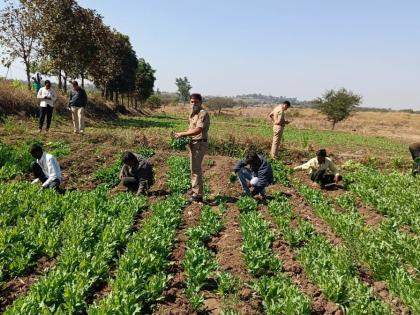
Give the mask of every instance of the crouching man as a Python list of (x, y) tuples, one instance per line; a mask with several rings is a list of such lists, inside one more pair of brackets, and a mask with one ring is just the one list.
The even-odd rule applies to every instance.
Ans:
[(409, 149), (413, 159), (412, 175), (420, 175), (420, 142), (418, 143), (414, 143), (409, 146)]
[(342, 176), (340, 175), (337, 167), (330, 158), (327, 157), (327, 153), (325, 149), (321, 149), (316, 152), (316, 157), (301, 165), (294, 168), (295, 171), (302, 170), (309, 170), (309, 174), (312, 181), (318, 184), (323, 188), (332, 184), (338, 184), (342, 180)]
[[(265, 188), (269, 185), (273, 183), (273, 173), (272, 168), (269, 162), (261, 155), (256, 154), (255, 152), (252, 152), (247, 155), (246, 159), (238, 162), (234, 167), (233, 171), (238, 175), (240, 183), (242, 187), (244, 195), (250, 195), (254, 196), (261, 195), (262, 198), (265, 198)], [(253, 190), (249, 191), (252, 186)]]
[(123, 155), (123, 162), (124, 164), (121, 170), (119, 177), (122, 183), (127, 189), (129, 191), (136, 193), (137, 195), (141, 195), (146, 194), (148, 190), (153, 184), (154, 179), (153, 172), (153, 168), (150, 162), (140, 155), (127, 151)]
[(50, 154), (43, 151), (42, 147), (38, 144), (34, 144), (30, 146), (30, 154), (37, 160), (31, 164), (31, 169), (35, 179), (31, 184), (34, 184), (41, 181), (43, 189), (51, 188), (55, 190), (60, 193), (63, 193), (60, 189), (61, 177), (61, 170), (59, 164), (54, 156)]

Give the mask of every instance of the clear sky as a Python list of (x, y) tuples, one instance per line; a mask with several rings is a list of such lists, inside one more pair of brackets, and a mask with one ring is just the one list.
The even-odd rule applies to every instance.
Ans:
[(363, 0), (298, 0), (294, 1), (256, 0), (108, 0), (78, 0), (80, 5), (95, 9), (104, 17), (105, 23), (128, 35), (139, 57), (144, 57), (157, 71), (156, 87), (163, 91), (176, 91), (175, 78), (187, 75), (195, 91), (208, 95), (234, 95), (246, 93), (259, 93), (308, 99), (319, 96), (327, 89), (344, 87), (362, 95), (364, 99), (363, 106), (420, 109), (420, 1)]

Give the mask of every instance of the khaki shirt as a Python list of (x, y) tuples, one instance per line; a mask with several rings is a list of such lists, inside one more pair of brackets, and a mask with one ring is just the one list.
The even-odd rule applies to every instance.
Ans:
[(285, 126), (285, 112), (282, 105), (277, 105), (270, 114), (270, 117), (272, 117), (273, 123), (275, 125)]
[(192, 137), (192, 140), (199, 140), (203, 139), (207, 140), (208, 138), (208, 132), (210, 125), (210, 117), (207, 111), (203, 109), (201, 109), (197, 114), (193, 114), (191, 113), (189, 120), (189, 128), (190, 130), (195, 129), (200, 127), (202, 128), (202, 132)]
[(321, 170), (325, 170), (327, 174), (328, 173), (332, 173), (334, 175), (339, 175), (339, 173), (338, 169), (331, 159), (327, 157), (324, 163), (320, 164), (319, 163), (317, 158), (316, 157), (303, 164), (294, 168), (294, 170), (309, 170), (309, 174), (311, 174), (316, 171)]

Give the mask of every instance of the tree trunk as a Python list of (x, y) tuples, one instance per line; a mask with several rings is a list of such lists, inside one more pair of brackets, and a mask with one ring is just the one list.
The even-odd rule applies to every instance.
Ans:
[(31, 82), (31, 74), (28, 64), (26, 67), (26, 78), (28, 81), (28, 90), (30, 91), (32, 89)]
[(62, 90), (62, 78), (61, 69), (59, 69), (58, 72), (58, 89), (61, 90)]
[(81, 76), (81, 87), (84, 88), (84, 79), (85, 81), (84, 71), (82, 71)]
[(67, 93), (67, 76), (65, 73), (63, 76), (63, 82), (64, 86), (63, 84), (63, 89), (64, 93)]
[(332, 130), (334, 130), (336, 123), (336, 121), (333, 121), (332, 124)]
[(26, 73), (27, 79), (28, 89), (29, 91), (33, 88), (31, 86), (30, 75), (30, 66), (29, 62), (25, 60)]

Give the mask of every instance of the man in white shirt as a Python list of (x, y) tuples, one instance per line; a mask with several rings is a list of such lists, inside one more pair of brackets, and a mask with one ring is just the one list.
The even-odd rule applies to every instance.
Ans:
[(55, 157), (50, 154), (43, 151), (42, 147), (38, 144), (33, 144), (30, 148), (30, 152), (33, 157), (37, 159), (35, 163), (34, 161), (31, 166), (33, 174), (36, 179), (31, 183), (35, 183), (41, 180), (42, 188), (54, 188), (57, 192), (61, 192), (59, 187), (61, 182), (61, 172), (60, 167)]
[(318, 183), (322, 187), (328, 186), (334, 183), (337, 184), (342, 180), (342, 177), (339, 173), (337, 166), (333, 163), (331, 159), (327, 157), (327, 153), (325, 149), (321, 149), (316, 152), (316, 157), (301, 165), (294, 168), (294, 170), (309, 170), (309, 174), (313, 182)]
[(45, 86), (40, 89), (39, 90), (37, 94), (37, 99), (41, 99), (40, 105), (39, 128), (39, 133), (40, 131), (41, 133), (44, 122), (46, 116), (47, 118), (47, 122), (46, 131), (48, 132), (51, 124), (54, 102), (56, 99), (56, 95), (55, 91), (51, 88), (51, 84), (49, 80), (45, 80)]

